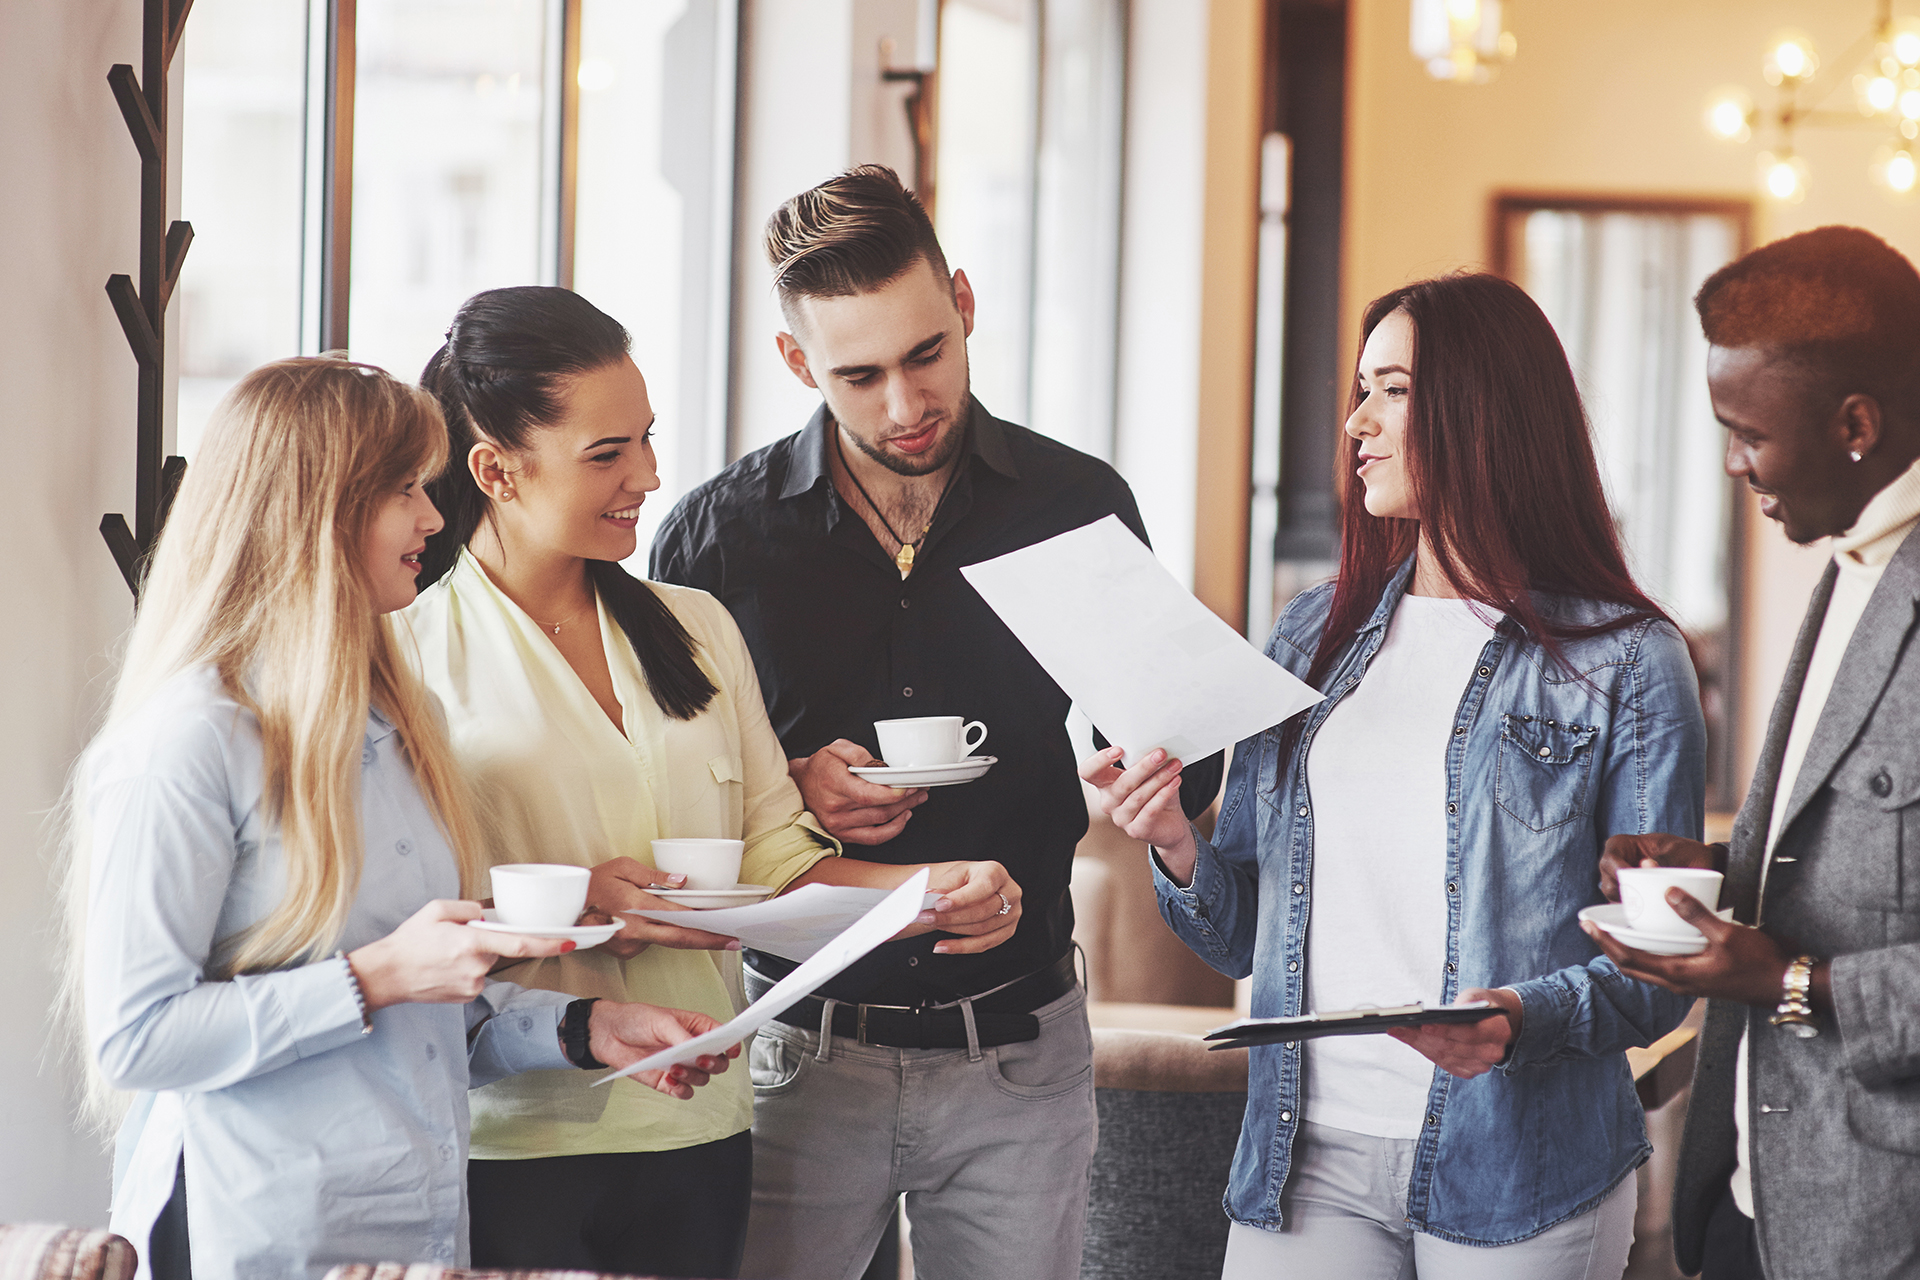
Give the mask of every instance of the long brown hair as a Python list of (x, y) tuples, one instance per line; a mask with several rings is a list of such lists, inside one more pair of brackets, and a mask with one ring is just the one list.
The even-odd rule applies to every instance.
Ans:
[[(1563, 643), (1666, 614), (1638, 588), (1628, 569), (1603, 490), (1583, 409), (1566, 355), (1546, 315), (1517, 284), (1487, 273), (1459, 273), (1406, 285), (1374, 300), (1366, 309), (1358, 349), (1389, 314), (1405, 312), (1414, 334), (1405, 440), (1410, 493), (1421, 520), (1378, 518), (1366, 512), (1356, 471), (1361, 441), (1344, 436), (1338, 478), (1342, 531), (1341, 558), (1333, 599), (1307, 678), (1317, 688), (1374, 609), (1397, 568), (1416, 551), (1423, 524), (1447, 582), (1464, 597), (1502, 612), (1564, 667)], [(1625, 612), (1611, 619), (1577, 626), (1544, 616), (1531, 593), (1537, 591), (1620, 605)], [(1356, 384), (1348, 414), (1360, 403)]]

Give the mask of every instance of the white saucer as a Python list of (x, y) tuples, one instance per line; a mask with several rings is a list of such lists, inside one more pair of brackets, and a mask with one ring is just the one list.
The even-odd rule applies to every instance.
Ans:
[(975, 756), (955, 763), (897, 768), (882, 766), (853, 767), (848, 771), (870, 782), (906, 789), (953, 785), (970, 782), (984, 775), (998, 761), (996, 756)]
[[(1697, 954), (1706, 949), (1705, 937), (1681, 938), (1634, 929), (1626, 923), (1625, 908), (1621, 905), (1612, 903), (1587, 907), (1578, 913), (1578, 920), (1592, 922), (1625, 945), (1649, 954), (1667, 956), (1683, 956)], [(1732, 907), (1715, 912), (1722, 920), (1732, 920)]]
[(773, 895), (774, 889), (769, 886), (738, 883), (733, 888), (722, 890), (672, 889), (658, 888), (647, 890), (654, 895), (680, 906), (699, 909), (745, 906), (760, 902)]
[(553, 927), (511, 925), (499, 922), (495, 909), (486, 908), (483, 921), (468, 921), (469, 926), (505, 934), (574, 941), (581, 950), (602, 944), (614, 936), (623, 926), (619, 923), (585, 926)]

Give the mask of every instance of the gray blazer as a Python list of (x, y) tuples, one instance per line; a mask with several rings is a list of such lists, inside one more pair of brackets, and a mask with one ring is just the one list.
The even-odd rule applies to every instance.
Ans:
[[(1889, 563), (1854, 633), (1795, 782), (1766, 886), (1765, 929), (1791, 951), (1830, 959), (1835, 1011), (1817, 1037), (1803, 1041), (1768, 1025), (1770, 1010), (1710, 1001), (1685, 1128), (1673, 1212), (1675, 1254), (1687, 1275), (1699, 1272), (1706, 1223), (1735, 1165), (1735, 1053), (1743, 1026), (1750, 1038), (1752, 1175), (1761, 1255), (1770, 1280), (1826, 1280), (1830, 1277), (1920, 1277), (1920, 626), (1920, 537), (1909, 535)], [(1724, 901), (1745, 924), (1755, 921), (1761, 868), (1787, 737), (1837, 572), (1830, 564), (1813, 596), (1776, 704), (1755, 777), (1732, 832)]]

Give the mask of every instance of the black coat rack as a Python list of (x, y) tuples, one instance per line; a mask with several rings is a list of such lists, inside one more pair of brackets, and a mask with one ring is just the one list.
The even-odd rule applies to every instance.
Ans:
[(105, 288), (138, 364), (135, 514), (131, 530), (123, 514), (105, 514), (99, 528), (126, 582), (138, 597), (146, 561), (160, 535), (187, 464), (178, 456), (162, 458), (162, 426), (165, 314), (194, 232), (186, 221), (166, 222), (168, 70), (176, 52), (192, 0), (144, 0), (142, 76), (125, 63), (112, 66), (107, 78), (142, 160), (139, 287), (125, 274), (110, 275)]

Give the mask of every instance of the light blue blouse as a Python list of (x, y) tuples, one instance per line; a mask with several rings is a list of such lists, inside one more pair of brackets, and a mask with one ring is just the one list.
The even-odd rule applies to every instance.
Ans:
[[(193, 1270), (204, 1279), (319, 1276), (338, 1263), (384, 1260), (465, 1263), (468, 1237), (465, 1191), (469, 1087), (527, 1069), (568, 1069), (555, 1032), (569, 996), (493, 983), (471, 1004), (402, 1004), (376, 1011), (366, 1035), (345, 961), (326, 959), (220, 982), (204, 976), (237, 934), (268, 913), (283, 895), (284, 873), (277, 833), (262, 820), (262, 752), (256, 719), (229, 696), (211, 667), (183, 672), (89, 748), (82, 771), (92, 868), (84, 979), (90, 1047), (111, 1084), (136, 1093), (117, 1142), (112, 1228), (139, 1247), (144, 1280), (148, 1238), (184, 1155)], [(456, 865), (390, 723), (373, 711), (363, 744), (360, 799), (366, 863), (339, 947), (349, 951), (389, 934), (429, 900), (460, 897)]]

